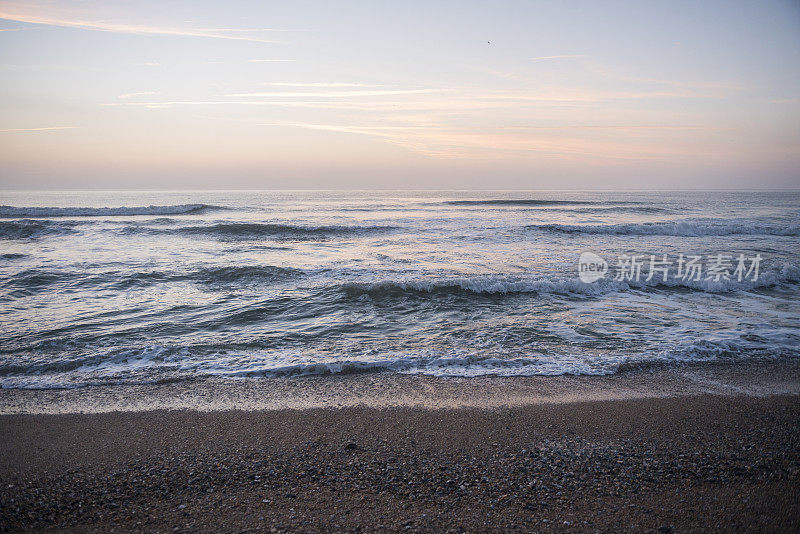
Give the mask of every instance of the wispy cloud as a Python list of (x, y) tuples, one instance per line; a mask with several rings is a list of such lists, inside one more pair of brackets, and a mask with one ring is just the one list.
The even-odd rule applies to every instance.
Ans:
[[(527, 92), (513, 92), (497, 91), (485, 92), (462, 89), (357, 90), (347, 91), (330, 90), (310, 91), (283, 91), (228, 94), (218, 99), (104, 103), (108, 106), (141, 106), (153, 108), (163, 108), (177, 106), (263, 106), (351, 111), (372, 111), (384, 114), (392, 112), (425, 112), (464, 113), (481, 110), (514, 110), (518, 114), (524, 109), (558, 106), (562, 108), (583, 108), (605, 102), (672, 98), (687, 99), (711, 97), (708, 93), (682, 89), (675, 89), (663, 91), (596, 91), (562, 88)], [(396, 96), (391, 100), (382, 99), (377, 101), (371, 97)]]
[[(525, 131), (550, 130), (556, 131), (561, 130), (640, 130), (665, 131), (680, 131), (701, 130), (705, 131), (714, 130), (719, 130), (719, 128), (712, 128), (707, 126), (689, 125), (643, 125), (639, 124), (629, 125), (616, 124), (606, 125), (580, 124), (572, 125), (529, 126), (505, 126), (485, 128), (485, 129), (492, 130)], [(474, 128), (479, 130), (482, 128)]]
[(274, 82), (265, 82), (261, 85), (273, 86), (294, 87), (321, 88), (343, 88), (347, 87), (351, 88), (362, 87), (386, 87), (385, 85), (379, 84), (350, 83), (338, 82), (326, 82), (304, 83)]
[(543, 56), (533, 57), (529, 59), (532, 61), (539, 61), (561, 59), (567, 59), (588, 57), (588, 54), (565, 54), (563, 55), (557, 55)]
[(76, 126), (56, 126), (54, 127), (49, 127), (27, 128), (18, 128), (4, 129), (0, 129), (0, 132), (6, 133), (19, 132), (34, 132), (43, 131), (62, 130), (79, 128)]
[(355, 133), (390, 137), (392, 132), (396, 132), (419, 131), (425, 128), (421, 126), (350, 126), (326, 124), (303, 123), (297, 122), (288, 122), (286, 123), (260, 123), (259, 126), (277, 126), (294, 127), (315, 130), (329, 131), (347, 133)]
[(267, 32), (284, 31), (293, 31), (268, 28), (196, 28), (186, 27), (156, 26), (99, 20), (91, 20), (33, 12), (22, 9), (14, 10), (13, 6), (0, 7), (0, 19), (33, 24), (118, 33), (145, 35), (159, 35), (197, 37), (258, 42), (265, 43), (274, 43), (278, 41), (267, 39), (258, 34)]
[(239, 32), (243, 33), (254, 32), (307, 32), (311, 30), (303, 29), (291, 29), (269, 28), (205, 28), (204, 31), (223, 32)]
[(588, 62), (586, 68), (595, 75), (617, 83), (648, 85), (651, 86), (662, 86), (712, 92), (717, 96), (722, 96), (732, 91), (739, 91), (745, 88), (740, 84), (735, 82), (725, 81), (714, 81), (694, 79), (695, 80), (689, 80), (662, 79), (633, 75), (629, 73), (605, 64)]
[(469, 103), (430, 101), (405, 102), (400, 101), (359, 102), (332, 100), (180, 100), (178, 101), (118, 102), (110, 102), (99, 104), (103, 106), (119, 106), (155, 108), (167, 108), (181, 106), (201, 107), (206, 106), (240, 106), (297, 108), (321, 110), (364, 111), (373, 111), (384, 112), (395, 111), (399, 112), (414, 111), (463, 111), (467, 109), (489, 109), (506, 107), (506, 104), (498, 102), (477, 103)]
[(294, 62), (297, 60), (291, 59), (249, 59), (251, 60), (247, 60), (247, 62), (252, 63), (260, 63), (281, 62)]
[(440, 93), (444, 90), (434, 89), (410, 89), (408, 90), (363, 90), (343, 91), (295, 92), (291, 91), (277, 92), (261, 92), (229, 94), (225, 96), (230, 97), (263, 98), (284, 97), (307, 97), (328, 98), (351, 97), (362, 97), (381, 96), (402, 95)]
[(138, 92), (122, 94), (117, 97), (120, 99), (127, 99), (142, 96), (153, 95), (157, 94), (156, 92), (152, 91), (145, 91), (143, 92)]
[(491, 92), (473, 95), (473, 98), (485, 100), (502, 100), (522, 102), (527, 101), (552, 102), (596, 103), (602, 101), (625, 100), (635, 100), (657, 98), (707, 98), (710, 94), (687, 89), (680, 89), (641, 91), (608, 91), (564, 88), (562, 89), (545, 89), (540, 91), (527, 93)]
[[(582, 134), (580, 130), (635, 130), (639, 129), (666, 130), (682, 130), (705, 129), (701, 127), (646, 125), (576, 125), (537, 127), (456, 127), (452, 125), (431, 123), (395, 126), (353, 125), (295, 122), (274, 123), (260, 123), (264, 126), (285, 127), (378, 137), (383, 141), (412, 150), (433, 158), (470, 158), (535, 157), (558, 158), (568, 157), (588, 159), (617, 160), (652, 160), (674, 156), (677, 150), (667, 147), (622, 139), (608, 140)], [(563, 131), (557, 135), (536, 130)]]
[[(670, 157), (681, 150), (690, 150), (702, 133), (711, 129), (702, 125), (675, 124), (671, 118), (655, 114), (635, 114), (623, 102), (669, 98), (706, 98), (709, 92), (680, 87), (657, 87), (650, 90), (600, 90), (589, 87), (544, 87), (528, 90), (487, 90), (477, 87), (419, 88), (352, 82), (325, 81), (321, 82), (269, 82), (262, 84), (276, 88), (272, 91), (226, 94), (204, 99), (160, 101), (119, 101), (107, 105), (159, 108), (178, 106), (265, 106), (313, 109), (314, 113), (287, 114), (281, 123), (274, 120), (276, 114), (254, 110), (248, 123), (277, 128), (295, 128), (344, 135), (364, 136), (433, 158), (564, 158), (592, 160), (649, 161)], [(608, 102), (617, 103), (624, 112), (622, 116), (606, 112)]]

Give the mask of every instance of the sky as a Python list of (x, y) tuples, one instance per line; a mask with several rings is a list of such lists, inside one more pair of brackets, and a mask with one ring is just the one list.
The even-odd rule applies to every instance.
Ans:
[(0, 0), (0, 189), (301, 189), (800, 189), (800, 1), (497, 1), (231, 1)]

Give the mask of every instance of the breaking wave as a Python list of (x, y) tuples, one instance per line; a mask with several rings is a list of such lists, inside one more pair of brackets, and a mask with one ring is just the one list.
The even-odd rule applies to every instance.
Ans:
[(239, 238), (244, 239), (248, 238), (269, 237), (293, 239), (321, 239), (331, 236), (352, 236), (387, 232), (397, 228), (392, 226), (310, 226), (270, 223), (233, 223), (218, 223), (205, 226), (195, 226), (185, 227), (167, 231), (187, 235), (195, 235), (234, 239)]
[(404, 356), (387, 359), (363, 360), (345, 360), (258, 367), (238, 370), (218, 369), (208, 373), (213, 376), (232, 377), (295, 377), (362, 374), (367, 373), (392, 372), (404, 374), (416, 374), (447, 377), (510, 376), (606, 375), (615, 373), (619, 363), (605, 358), (595, 356), (535, 355), (512, 358), (504, 358), (474, 354), (445, 356)]
[(560, 279), (510, 280), (503, 278), (477, 277), (475, 278), (460, 278), (429, 280), (386, 281), (345, 283), (341, 287), (345, 294), (355, 297), (364, 296), (375, 298), (384, 298), (411, 295), (442, 294), (468, 295), (473, 294), (493, 295), (508, 294), (543, 293), (594, 295), (599, 295), (614, 291), (623, 290), (628, 287), (625, 283), (603, 280), (593, 284), (586, 284), (577, 279)]
[(109, 207), (95, 208), (73, 207), (26, 207), (0, 206), (0, 218), (36, 218), (69, 217), (118, 216), (159, 215), (173, 215), (196, 214), (226, 209), (222, 207), (203, 204), (181, 204), (181, 205), (134, 207)]
[(585, 214), (623, 213), (640, 214), (665, 214), (674, 213), (674, 210), (650, 206), (612, 206), (610, 207), (588, 207), (563, 210), (570, 213)]
[(381, 281), (370, 283), (345, 283), (340, 288), (347, 295), (353, 297), (369, 297), (375, 299), (409, 296), (422, 296), (435, 294), (470, 295), (508, 295), (532, 293), (565, 295), (594, 296), (632, 290), (657, 290), (684, 289), (715, 293), (724, 293), (774, 287), (786, 284), (800, 284), (800, 266), (785, 264), (760, 273), (756, 281), (749, 280), (723, 279), (717, 281), (704, 279), (696, 280), (671, 279), (666, 282), (654, 280), (649, 282), (641, 281), (620, 281), (608, 278), (604, 278), (592, 283), (585, 283), (577, 278), (568, 278), (513, 280), (505, 278), (484, 277), (441, 279), (433, 280)]
[(473, 297), (512, 297), (518, 295), (555, 295), (593, 297), (628, 291), (656, 291), (687, 290), (711, 293), (728, 293), (800, 284), (800, 265), (784, 264), (763, 270), (756, 281), (748, 279), (693, 280), (671, 279), (665, 282), (655, 279), (650, 281), (616, 280), (610, 277), (587, 284), (576, 277), (566, 277), (515, 279), (502, 276), (483, 276), (452, 278), (358, 281), (340, 283), (322, 278), (323, 285), (317, 286), (320, 281), (311, 273), (298, 268), (269, 265), (220, 266), (183, 269), (174, 271), (160, 270), (121, 272), (112, 271), (87, 275), (83, 270), (27, 269), (7, 277), (0, 286), (10, 291), (9, 296), (18, 297), (38, 293), (57, 286), (120, 290), (181, 282), (210, 286), (249, 287), (276, 284), (305, 277), (318, 296), (335, 295), (346, 300), (365, 298), (376, 300), (409, 298), (426, 300), (438, 297), (452, 297), (466, 299)]
[(602, 376), (649, 367), (681, 364), (704, 363), (749, 358), (764, 358), (773, 359), (799, 356), (800, 350), (797, 345), (799, 339), (789, 339), (767, 345), (736, 339), (724, 340), (698, 340), (673, 347), (657, 353), (626, 356), (603, 354), (535, 354), (510, 358), (496, 357), (477, 354), (424, 356), (409, 356), (383, 360), (349, 360), (291, 365), (234, 371), (221, 370), (210, 373), (216, 376), (237, 377), (292, 377), (390, 372), (446, 377), (512, 376), (554, 376), (569, 375)]
[(104, 384), (149, 383), (205, 377), (236, 378), (281, 378), (378, 373), (393, 373), (447, 377), (475, 377), (490, 376), (505, 377), (577, 375), (592, 376), (610, 375), (655, 367), (760, 359), (796, 358), (800, 355), (800, 338), (795, 335), (781, 334), (753, 341), (737, 335), (714, 339), (694, 339), (654, 352), (626, 355), (616, 355), (605, 353), (525, 353), (510, 357), (460, 351), (427, 351), (412, 353), (388, 354), (367, 359), (354, 358), (337, 360), (325, 358), (317, 361), (295, 363), (291, 355), (282, 351), (259, 353), (248, 353), (236, 348), (211, 350), (203, 347), (178, 347), (148, 346), (143, 348), (76, 356), (73, 351), (67, 355), (26, 365), (15, 364), (10, 361), (0, 362), (0, 387), (24, 389), (61, 389)]
[(680, 222), (665, 222), (630, 224), (598, 225), (574, 225), (556, 224), (530, 225), (525, 228), (550, 232), (578, 234), (635, 235), (657, 235), (690, 237), (711, 236), (742, 235), (757, 235), (796, 236), (800, 235), (800, 225), (775, 226), (760, 224), (749, 224), (742, 222), (706, 223), (684, 221)]
[(634, 371), (653, 367), (686, 364), (732, 361), (742, 359), (770, 359), (800, 357), (800, 336), (779, 334), (753, 340), (743, 336), (730, 336), (726, 338), (712, 339), (702, 339), (684, 343), (659, 351), (654, 355), (635, 355), (622, 361), (616, 368), (616, 372)]
[(482, 205), (491, 206), (495, 205), (504, 206), (524, 206), (575, 205), (598, 204), (601, 202), (593, 201), (552, 200), (536, 199), (490, 199), (488, 200), (455, 200), (445, 201), (444, 203), (449, 205), (478, 206)]

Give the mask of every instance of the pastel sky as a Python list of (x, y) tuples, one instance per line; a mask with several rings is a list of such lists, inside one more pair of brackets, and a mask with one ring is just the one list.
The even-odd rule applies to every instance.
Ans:
[(759, 189), (800, 187), (800, 3), (795, 0), (733, 1), (352, 1), (189, 1), (0, 0), (0, 188), (175, 188), (212, 189), (241, 188), (672, 189)]

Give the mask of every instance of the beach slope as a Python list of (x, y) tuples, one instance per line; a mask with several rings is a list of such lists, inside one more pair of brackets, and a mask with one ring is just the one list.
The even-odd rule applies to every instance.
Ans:
[(491, 409), (365, 408), (361, 407), (244, 411), (163, 410), (114, 413), (0, 416), (0, 530), (143, 531), (436, 531), (797, 531), (800, 527), (800, 397), (792, 395), (754, 396), (695, 395), (682, 397), (554, 403)]

